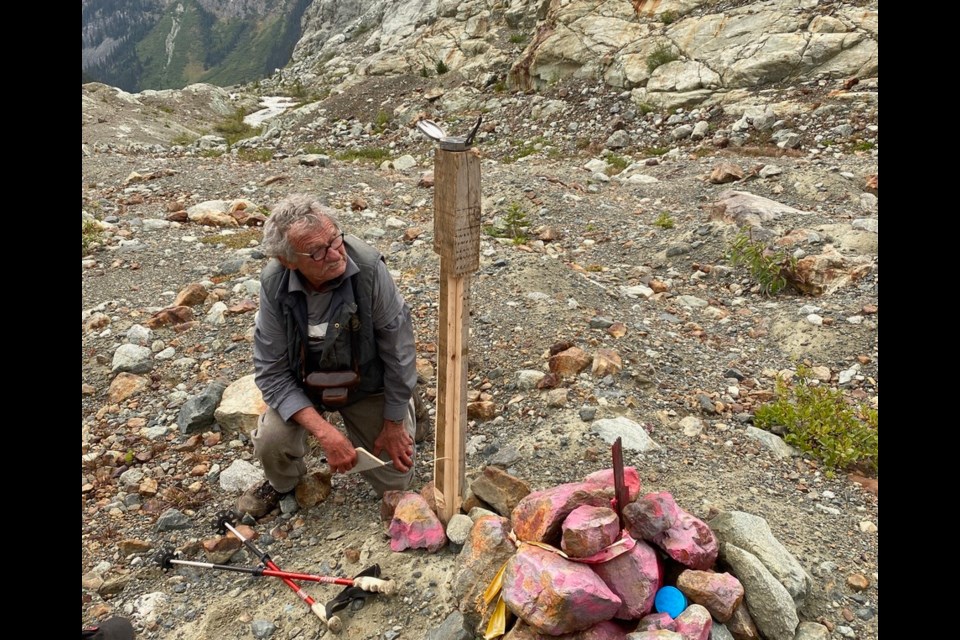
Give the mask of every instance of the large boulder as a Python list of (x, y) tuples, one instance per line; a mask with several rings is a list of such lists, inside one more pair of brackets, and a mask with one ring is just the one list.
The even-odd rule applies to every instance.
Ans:
[(551, 635), (560, 635), (589, 628), (600, 622), (611, 619), (620, 607), (621, 601), (587, 565), (570, 561), (552, 552), (530, 545), (522, 545), (516, 555), (509, 560), (504, 571), (502, 597), (507, 607), (516, 615), (535, 628)]

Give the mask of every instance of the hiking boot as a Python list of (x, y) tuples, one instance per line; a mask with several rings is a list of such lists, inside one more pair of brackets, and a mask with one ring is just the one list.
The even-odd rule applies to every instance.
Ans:
[(246, 513), (258, 519), (275, 509), (285, 494), (282, 494), (272, 487), (269, 481), (265, 480), (262, 484), (251, 487), (244, 492), (238, 500), (237, 505), (237, 509), (241, 514)]

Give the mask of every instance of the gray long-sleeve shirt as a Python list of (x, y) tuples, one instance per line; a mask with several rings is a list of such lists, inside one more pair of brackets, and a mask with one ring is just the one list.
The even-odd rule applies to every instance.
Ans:
[[(379, 356), (384, 366), (384, 419), (401, 420), (407, 415), (409, 401), (416, 383), (415, 344), (410, 311), (383, 262), (378, 260), (372, 296), (373, 323)], [(264, 303), (270, 298), (261, 291), (261, 303), (255, 322), (254, 347), (254, 363), (257, 383), (267, 404), (279, 412), (283, 420), (289, 420), (298, 411), (312, 405), (289, 366), (284, 321), (279, 307)], [(298, 273), (294, 272), (289, 279), (289, 292), (301, 292), (306, 296), (309, 324), (319, 328), (326, 323), (331, 292), (315, 292), (301, 280)], [(335, 286), (350, 286), (348, 279), (360, 270), (355, 262), (348, 257), (346, 270)], [(310, 334), (322, 336), (323, 332), (318, 329)]]

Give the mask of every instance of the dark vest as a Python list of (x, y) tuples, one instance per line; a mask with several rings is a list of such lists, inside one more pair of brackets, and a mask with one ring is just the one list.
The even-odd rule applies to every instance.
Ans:
[[(378, 262), (384, 259), (378, 251), (355, 237), (347, 235), (345, 240), (348, 256), (359, 266), (359, 272), (350, 277), (332, 292), (329, 321), (322, 353), (318, 359), (307, 352), (307, 309), (305, 293), (289, 291), (289, 280), (294, 274), (277, 260), (271, 260), (261, 273), (261, 283), (268, 300), (261, 300), (261, 304), (276, 305), (284, 319), (287, 342), (288, 365), (292, 375), (300, 384), (307, 373), (316, 370), (339, 371), (354, 368), (354, 354), (358, 360), (361, 381), (357, 389), (350, 391), (347, 404), (352, 404), (372, 394), (383, 391), (383, 366), (378, 352), (373, 323), (373, 287), (377, 274)], [(325, 408), (315, 399), (320, 409)]]

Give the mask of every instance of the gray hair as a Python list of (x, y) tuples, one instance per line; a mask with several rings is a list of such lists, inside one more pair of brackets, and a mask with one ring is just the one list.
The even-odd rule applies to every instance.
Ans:
[(288, 236), (291, 229), (302, 226), (308, 228), (321, 227), (328, 222), (340, 229), (335, 210), (322, 204), (315, 198), (306, 194), (292, 194), (278, 202), (264, 222), (262, 248), (264, 253), (270, 257), (283, 258), (291, 262), (296, 261), (296, 254), (289, 240)]

